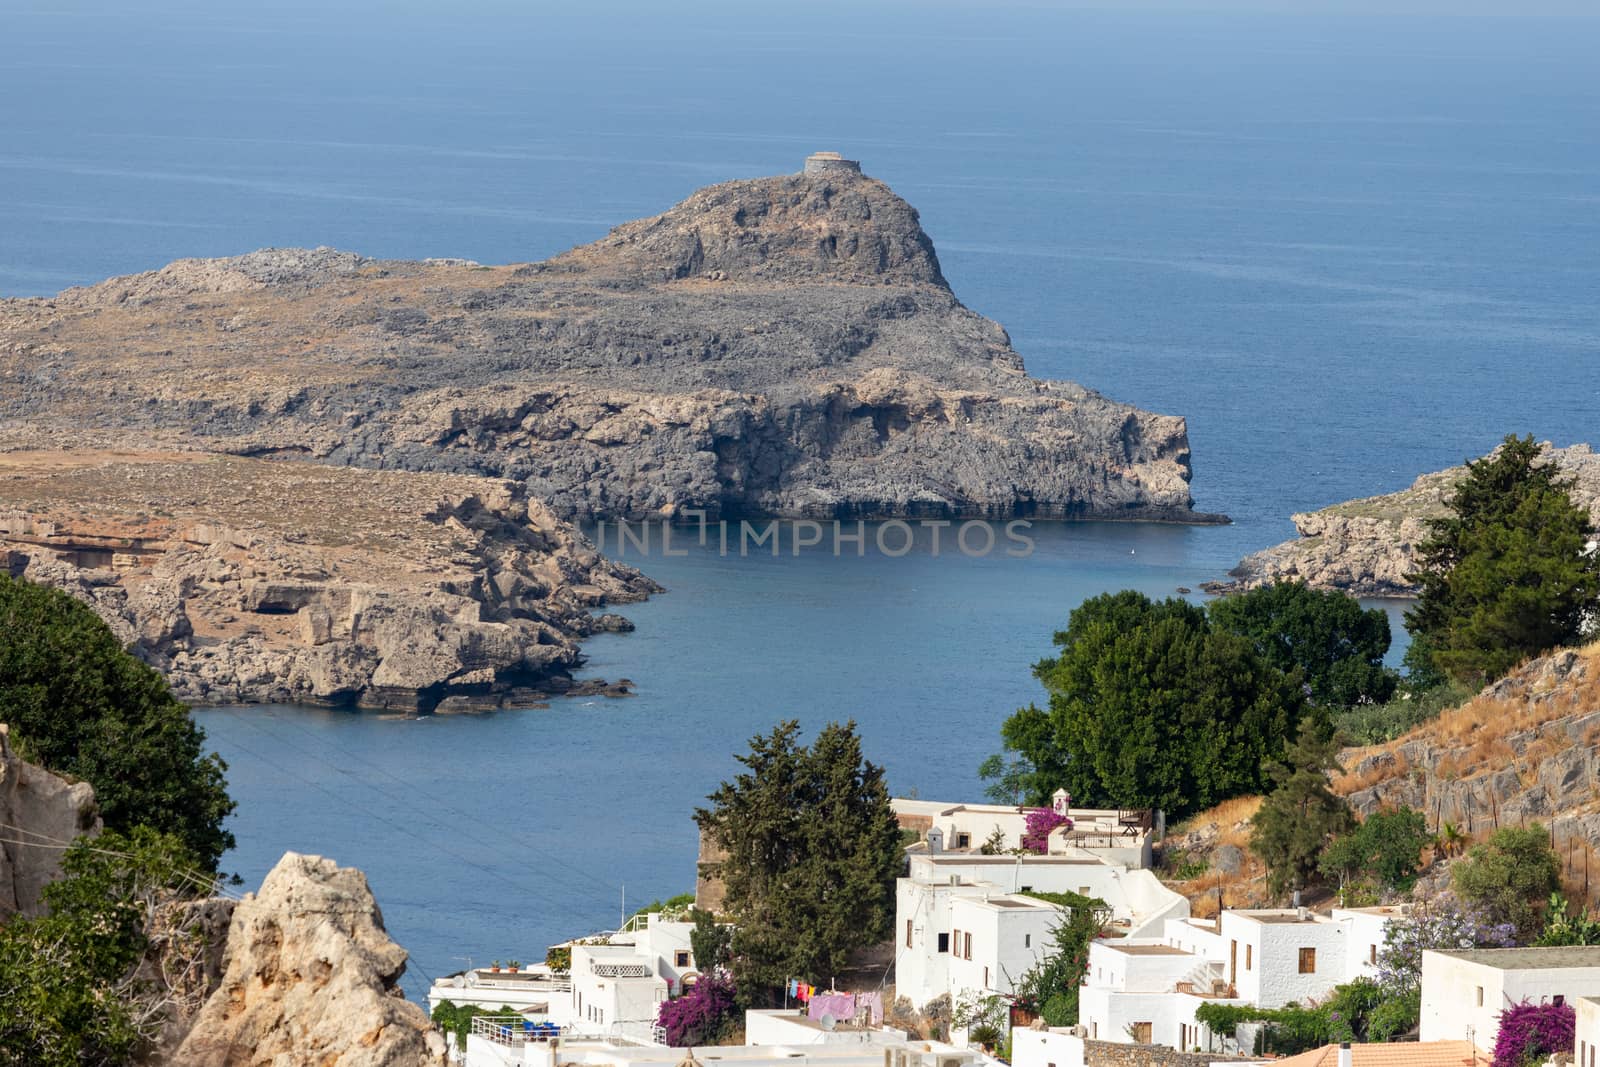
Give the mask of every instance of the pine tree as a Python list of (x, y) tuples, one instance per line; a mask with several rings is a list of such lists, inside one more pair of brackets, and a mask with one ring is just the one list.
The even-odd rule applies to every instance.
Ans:
[(753, 1003), (774, 1002), (790, 977), (821, 982), (842, 971), (852, 951), (888, 937), (893, 919), (894, 885), (905, 860), (882, 769), (864, 758), (854, 723), (826, 725), (809, 748), (798, 742), (799, 724), (791, 720), (752, 740), (749, 754), (738, 757), (747, 769), (708, 797), (712, 806), (696, 810), (697, 824), (726, 853), (717, 870), (726, 888), (724, 911), (737, 928), (731, 947), (733, 972), (742, 996)]
[(1600, 605), (1600, 555), (1588, 548), (1595, 534), (1587, 512), (1572, 502), (1571, 484), (1553, 463), (1541, 461), (1541, 448), (1531, 439), (1509, 435), (1495, 453), (1471, 463), (1447, 503), (1449, 513), (1429, 522), (1430, 539), (1418, 546), (1422, 565), (1410, 578), (1422, 587), (1417, 603), (1405, 616), (1417, 646), (1438, 671), (1457, 680), (1477, 684), (1499, 677), (1528, 657), (1578, 639), (1585, 618)]
[(1332, 793), (1326, 773), (1335, 767), (1338, 745), (1332, 736), (1309, 718), (1301, 723), (1298, 739), (1286, 752), (1284, 760), (1269, 762), (1268, 773), (1275, 784), (1254, 819), (1250, 847), (1268, 866), (1268, 888), (1272, 894), (1281, 896), (1287, 889), (1304, 887), (1316, 876), (1321, 856), (1332, 839), (1350, 830), (1354, 820), (1346, 802)]

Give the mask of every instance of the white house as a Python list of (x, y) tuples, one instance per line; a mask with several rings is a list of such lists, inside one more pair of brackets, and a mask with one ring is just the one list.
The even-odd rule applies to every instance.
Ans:
[(531, 1020), (552, 1023), (570, 1033), (631, 1036), (639, 1040), (653, 1040), (657, 1008), (662, 1001), (679, 994), (698, 977), (690, 941), (693, 924), (653, 913), (635, 917), (622, 930), (568, 943), (572, 965), (567, 973), (556, 974), (543, 964), (516, 974), (479, 968), (437, 980), (428, 993), (430, 1013), (443, 1000), (493, 1009), (505, 1006), (517, 1009)]
[(1154, 1043), (1185, 1050), (1225, 1048), (1196, 1018), (1197, 1008), (1208, 1000), (1276, 1009), (1292, 1001), (1306, 1003), (1325, 996), (1342, 983), (1371, 972), (1387, 923), (1402, 912), (1392, 909), (1336, 909), (1328, 917), (1302, 909), (1225, 910), (1217, 920), (1178, 918), (1165, 920), (1161, 936), (1095, 940), (1090, 946), (1085, 984), (1080, 992), (1080, 1020), (1088, 1037), (1111, 1042)]
[(1060, 908), (1028, 893), (1074, 893), (1104, 901), (1111, 911), (1113, 926), (1130, 934), (1159, 931), (1167, 918), (1188, 915), (1188, 900), (1163, 886), (1149, 869), (1132, 869), (1096, 858), (1065, 855), (984, 855), (979, 853), (934, 851), (928, 842), (908, 849), (908, 876), (897, 881), (895, 974), (897, 992), (919, 1006), (947, 993), (954, 1001), (965, 995), (1010, 994), (1023, 973), (1052, 950), (1052, 933), (1061, 920)]
[(1600, 945), (1552, 948), (1526, 948), (1424, 951), (1422, 961), (1420, 1036), (1423, 1041), (1467, 1040), (1486, 1052), (1492, 1050), (1498, 1030), (1498, 1016), (1505, 1009), (1524, 1002), (1541, 1004), (1578, 1001), (1582, 998), (1600, 996)]
[[(987, 1067), (999, 1067), (973, 1051), (934, 1041), (908, 1040), (902, 1032), (873, 1032), (866, 1034), (842, 1028), (818, 1040), (813, 1038), (825, 1032), (814, 1026), (784, 1027), (784, 1019), (772, 1022), (795, 1040), (774, 1044), (719, 1046), (689, 1050), (638, 1044), (614, 1037), (564, 1037), (554, 1043), (515, 1025), (518, 1020), (481, 1017), (473, 1021), (464, 1062), (465, 1067), (595, 1067), (703, 1067), (708, 1062), (720, 1067), (903, 1067), (974, 1067), (984, 1061)], [(756, 1031), (765, 1032), (765, 1022), (756, 1020)]]
[[(1047, 853), (1100, 859), (1130, 868), (1146, 868), (1152, 865), (1154, 843), (1164, 835), (1164, 814), (1143, 809), (1091, 809), (1071, 807), (1067, 793), (1058, 790), (1051, 808), (1072, 821), (1072, 826), (1057, 828), (1048, 838)], [(1001, 850), (1019, 849), (1030, 807), (957, 803), (894, 798), (891, 803), (902, 828), (917, 830), (936, 851), (977, 853), (996, 835)]]
[(1600, 1045), (1600, 997), (1578, 997), (1575, 1008), (1576, 1020), (1574, 1053), (1575, 1067), (1600, 1067), (1597, 1049)]

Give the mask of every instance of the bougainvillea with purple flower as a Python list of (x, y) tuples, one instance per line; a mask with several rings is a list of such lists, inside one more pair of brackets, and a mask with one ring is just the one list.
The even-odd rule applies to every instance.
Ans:
[(1571, 1004), (1532, 1004), (1525, 1001), (1500, 1013), (1492, 1067), (1525, 1067), (1542, 1062), (1552, 1053), (1573, 1051), (1575, 1043), (1575, 1010)]
[(691, 1047), (718, 1043), (728, 1028), (737, 1021), (735, 986), (732, 977), (725, 972), (719, 971), (702, 976), (694, 986), (678, 998), (664, 1002), (659, 1006), (657, 1021), (664, 1028), (666, 1044), (672, 1047)]
[(1065, 826), (1069, 831), (1073, 824), (1072, 820), (1051, 808), (1039, 808), (1029, 810), (1025, 817), (1024, 831), (1021, 837), (1020, 843), (1023, 850), (1037, 854), (1047, 854), (1049, 836), (1056, 828)]

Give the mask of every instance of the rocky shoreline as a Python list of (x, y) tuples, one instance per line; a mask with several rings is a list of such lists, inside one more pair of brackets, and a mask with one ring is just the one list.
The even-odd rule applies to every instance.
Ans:
[[(1291, 516), (1299, 537), (1248, 556), (1229, 572), (1228, 580), (1203, 583), (1204, 591), (1222, 594), (1243, 591), (1279, 581), (1300, 581), (1317, 588), (1339, 590), (1363, 598), (1411, 598), (1419, 591), (1407, 577), (1418, 565), (1416, 545), (1427, 537), (1427, 520), (1445, 513), (1445, 501), (1466, 469), (1460, 466), (1420, 476), (1409, 488), (1400, 492), (1345, 502), (1314, 512)], [(1546, 454), (1575, 482), (1572, 496), (1578, 504), (1588, 507), (1596, 524), (1600, 526), (1600, 457), (1586, 443), (1558, 449), (1546, 442)]]
[(450, 475), (383, 472), (195, 453), (77, 452), (0, 452), (0, 572), (63, 589), (91, 606), (136, 654), (165, 674), (176, 696), (191, 704), (287, 702), (419, 712), (469, 711), (532, 704), (554, 694), (627, 693), (629, 682), (574, 681), (582, 638), (599, 631), (631, 629), (626, 618), (601, 611), (606, 605), (640, 600), (661, 588), (634, 568), (608, 560), (515, 482)]
[(844, 166), (817, 173), (730, 182), (704, 189), (661, 215), (617, 227), (608, 237), (540, 263), (490, 267), (458, 260), (379, 261), (336, 250), (269, 250), (228, 259), (192, 260), (43, 299), (0, 300), (0, 448), (198, 449), (252, 457), (292, 457), (334, 465), (492, 476), (518, 482), (562, 519), (663, 519), (703, 510), (712, 517), (1080, 519), (1221, 522), (1192, 506), (1187, 426), (1181, 417), (1149, 414), (1077, 385), (1030, 378), (1001, 326), (965, 308), (950, 289), (915, 210), (882, 183)]

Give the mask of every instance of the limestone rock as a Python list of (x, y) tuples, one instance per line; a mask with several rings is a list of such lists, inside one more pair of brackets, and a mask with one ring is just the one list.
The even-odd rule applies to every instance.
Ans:
[(1003, 328), (964, 307), (949, 288), (915, 210), (882, 183), (845, 168), (713, 185), (663, 213), (542, 263), (490, 268), (460, 261), (380, 262), (330, 250), (268, 250), (226, 260), (192, 260), (45, 299), (0, 301), (0, 447), (51, 448), (66, 435), (90, 447), (198, 448), (259, 457), (300, 457), (341, 465), (493, 475), (521, 483), (563, 518), (666, 518), (701, 509), (715, 516), (1101, 518), (1217, 521), (1192, 509), (1188, 436), (1183, 418), (1146, 413), (1071, 383), (1030, 379)]
[(633, 569), (604, 559), (583, 536), (511, 482), (463, 476), (382, 472), (194, 453), (126, 454), (49, 452), (0, 454), (0, 545), (10, 574), (62, 589), (90, 605), (134, 652), (165, 673), (177, 696), (194, 704), (287, 701), (428, 711), (447, 699), (457, 708), (482, 709), (570, 690), (581, 638), (602, 629), (626, 630), (626, 619), (592, 610), (607, 603), (637, 600), (660, 588)]
[(101, 825), (92, 787), (85, 783), (71, 783), (15, 755), (10, 748), (8, 727), (0, 723), (0, 822), (8, 828), (0, 832), (0, 921), (10, 914), (37, 915), (42, 913), (42, 890), (60, 875), (62, 851), (58, 846), (80, 835), (99, 833)]
[[(1203, 583), (1207, 592), (1239, 592), (1278, 581), (1301, 581), (1318, 588), (1337, 589), (1359, 597), (1412, 597), (1419, 589), (1405, 577), (1418, 566), (1417, 545), (1427, 537), (1426, 520), (1445, 513), (1445, 501), (1466, 469), (1459, 467), (1420, 476), (1409, 489), (1396, 493), (1338, 504), (1322, 510), (1292, 517), (1299, 537), (1247, 557), (1229, 573), (1229, 581)], [(1575, 502), (1588, 508), (1596, 524), (1600, 526), (1600, 457), (1586, 443), (1558, 449), (1546, 441), (1544, 454), (1575, 482), (1572, 494)]]
[(423, 1009), (403, 999), (398, 984), (408, 957), (387, 935), (376, 903), (360, 870), (337, 867), (332, 860), (288, 852), (266, 877), (259, 892), (246, 898), (233, 909), (220, 986), (205, 1003), (182, 1045), (168, 1061), (175, 1067), (417, 1067), (446, 1063), (443, 1037), (432, 1029)]
[(1242, 849), (1237, 846), (1225, 844), (1220, 846), (1211, 854), (1211, 866), (1220, 873), (1231, 875), (1239, 873), (1243, 868), (1245, 856)]

